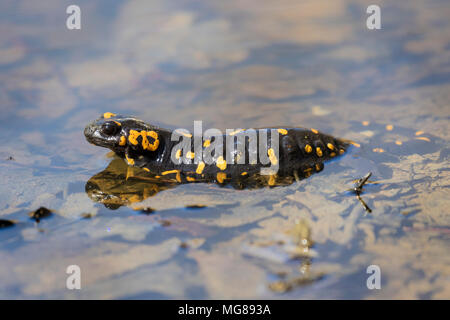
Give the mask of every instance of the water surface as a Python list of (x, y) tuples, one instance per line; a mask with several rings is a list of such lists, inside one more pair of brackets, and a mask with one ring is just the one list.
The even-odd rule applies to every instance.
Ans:
[[(379, 2), (382, 10), (382, 30), (366, 29), (366, 2), (357, 0), (323, 1), (183, 1), (77, 1), (82, 10), (82, 30), (67, 30), (65, 24), (68, 1), (2, 1), (0, 41), (0, 163), (1, 169), (0, 218), (17, 221), (13, 227), (0, 229), (0, 298), (290, 298), (403, 298), (450, 299), (449, 211), (450, 23), (450, 7), (446, 1)], [(134, 115), (149, 122), (191, 129), (194, 120), (202, 120), (205, 128), (242, 128), (272, 126), (306, 126), (359, 143), (342, 157), (326, 164), (324, 171), (286, 187), (240, 190), (208, 184), (193, 184), (152, 191), (147, 183), (134, 184), (125, 204), (113, 210), (91, 199), (85, 191), (86, 182), (110, 166), (122, 181), (127, 170), (104, 149), (87, 144), (82, 133), (85, 125), (106, 111)], [(352, 181), (372, 171), (373, 176), (362, 197), (374, 211), (367, 213), (355, 196), (345, 190), (352, 188)], [(82, 269), (82, 290), (66, 290), (66, 267), (75, 264)], [(368, 265), (379, 265), (382, 277), (382, 290), (367, 290)], [(44, 205), (55, 213), (36, 225), (26, 214)], [(149, 207), (156, 210), (149, 215), (136, 210)], [(185, 208), (191, 205), (207, 206), (202, 208)]]

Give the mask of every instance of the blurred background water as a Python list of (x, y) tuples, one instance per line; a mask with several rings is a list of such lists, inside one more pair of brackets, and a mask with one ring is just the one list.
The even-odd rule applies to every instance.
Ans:
[[(15, 220), (16, 226), (0, 229), (0, 298), (295, 298), (450, 298), (449, 211), (450, 7), (447, 1), (376, 2), (381, 8), (382, 30), (366, 29), (366, 8), (373, 3), (359, 0), (271, 1), (76, 1), (81, 9), (81, 30), (66, 29), (66, 9), (73, 1), (3, 1), (0, 5), (0, 164), (1, 168), (0, 219)], [(114, 211), (92, 200), (85, 191), (86, 182), (108, 166), (123, 180), (124, 168), (107, 156), (107, 150), (87, 144), (82, 133), (85, 125), (106, 111), (134, 115), (146, 121), (175, 127), (192, 128), (194, 120), (203, 120), (203, 128), (239, 128), (273, 126), (306, 126), (360, 143), (341, 158), (326, 164), (323, 172), (287, 187), (242, 191), (205, 184), (183, 185), (145, 197), (142, 185), (139, 197)], [(368, 185), (363, 197), (374, 211), (368, 215), (355, 197), (345, 191), (370, 170), (377, 184)], [(66, 266), (78, 264), (82, 271), (82, 290), (66, 289)], [(381, 266), (382, 290), (368, 290), (366, 267), (373, 264)], [(55, 211), (54, 215), (36, 225), (26, 214), (42, 205)], [(157, 210), (148, 216), (135, 209), (146, 205)], [(186, 205), (207, 205), (199, 210)], [(87, 212), (92, 218), (82, 219)]]

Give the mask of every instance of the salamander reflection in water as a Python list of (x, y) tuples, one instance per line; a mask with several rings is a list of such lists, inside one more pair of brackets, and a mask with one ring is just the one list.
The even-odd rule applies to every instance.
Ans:
[[(140, 202), (155, 195), (161, 191), (173, 188), (181, 184), (175, 178), (169, 175), (163, 176), (158, 176), (139, 168), (128, 166), (126, 162), (115, 156), (105, 169), (91, 177), (87, 182), (85, 186), (85, 190), (87, 194), (93, 201), (103, 203), (108, 209), (116, 209), (122, 206)], [(259, 175), (253, 175), (244, 180), (230, 181), (228, 185), (238, 189), (253, 189), (267, 187), (267, 181), (268, 177)], [(283, 186), (292, 184), (295, 180), (293, 177), (278, 177), (275, 186)]]

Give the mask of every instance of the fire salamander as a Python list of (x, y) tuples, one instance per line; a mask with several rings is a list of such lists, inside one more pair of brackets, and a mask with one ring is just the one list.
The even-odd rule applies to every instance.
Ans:
[[(190, 133), (174, 131), (147, 124), (140, 120), (132, 117), (122, 116), (107, 112), (98, 119), (86, 126), (84, 133), (87, 141), (95, 145), (109, 148), (122, 158), (131, 166), (139, 167), (160, 179), (165, 179), (180, 183), (199, 182), (216, 182), (220, 184), (231, 183), (235, 186), (241, 186), (253, 180), (270, 186), (279, 185), (282, 180), (288, 178), (297, 180), (308, 177), (313, 173), (323, 170), (323, 162), (343, 154), (348, 146), (350, 141), (335, 138), (312, 129), (283, 127), (240, 130), (210, 137), (199, 137), (199, 143)], [(205, 154), (211, 154), (211, 161), (204, 161)], [(182, 147), (182, 141), (187, 138), (189, 142)], [(222, 154), (215, 154), (215, 150), (223, 150)], [(266, 173), (261, 174), (261, 169), (267, 169)], [(174, 132), (177, 139), (172, 142)], [(227, 155), (227, 150), (231, 150), (229, 158)], [(239, 161), (243, 156), (246, 161)]]

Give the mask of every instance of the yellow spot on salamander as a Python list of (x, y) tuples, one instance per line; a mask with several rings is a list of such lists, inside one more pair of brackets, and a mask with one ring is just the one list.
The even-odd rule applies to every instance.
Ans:
[(320, 133), (316, 130), (317, 129), (312, 128), (311, 127), (311, 131), (316, 134)]
[[(153, 138), (154, 140), (154, 142), (152, 144), (148, 142), (148, 137), (144, 137), (144, 132), (146, 131), (142, 131), (143, 141), (143, 148), (151, 151), (155, 151), (158, 147), (160, 142), (159, 141), (158, 137), (158, 133), (154, 131), (150, 131), (146, 133), (147, 135), (148, 136)], [(146, 147), (144, 147), (144, 140), (147, 141), (147, 143)]]
[(119, 126), (121, 126), (121, 123), (117, 121), (112, 121), (115, 123)]
[(333, 150), (335, 149), (334, 145), (331, 143), (327, 143), (327, 145), (328, 149)]
[(222, 172), (221, 172), (217, 173), (217, 174), (216, 178), (219, 183), (223, 183), (226, 178), (226, 173)]
[(334, 153), (333, 151), (330, 155), (331, 157), (335, 157), (336, 155), (335, 151)]
[(207, 140), (204, 141), (203, 146), (204, 147), (209, 147), (211, 142), (208, 138)]
[(178, 149), (176, 152), (176, 156), (175, 154), (176, 159), (180, 159), (181, 155), (181, 149)]
[(124, 146), (126, 143), (126, 138), (125, 136), (121, 136), (119, 142), (119, 146)]
[(166, 175), (175, 173), (176, 175), (176, 179), (178, 182), (182, 182), (181, 181), (180, 171), (178, 170), (168, 170), (170, 171), (166, 171), (162, 172), (162, 175)]
[(141, 131), (140, 133), (142, 137), (142, 148), (145, 150), (149, 149), (150, 144), (147, 137), (147, 132), (145, 131)]
[(341, 155), (345, 153), (345, 150), (344, 149), (340, 149), (339, 152), (340, 156)]
[(225, 170), (227, 166), (227, 164), (223, 157), (224, 156), (220, 156), (217, 160), (216, 162), (216, 166), (221, 170)]
[(424, 134), (424, 131), (418, 131), (414, 134), (417, 136)]
[(103, 118), (108, 119), (112, 117), (116, 116), (116, 114), (109, 112), (107, 112), (103, 114)]
[(166, 175), (174, 173), (178, 173), (180, 171), (178, 170), (168, 170), (170, 171), (165, 171), (160, 174), (165, 175)]
[(367, 126), (371, 123), (368, 121), (362, 121), (362, 125), (365, 126)]
[(311, 172), (312, 170), (312, 168), (308, 168), (302, 171), (306, 172), (305, 173)]
[(319, 164), (315, 164), (315, 168), (317, 172), (321, 171), (321, 166)]
[(192, 182), (196, 180), (194, 177), (186, 177), (187, 181), (188, 181)]
[(137, 138), (140, 136), (140, 132), (131, 129), (129, 132), (129, 136), (128, 139), (131, 144), (136, 145), (138, 144)]
[(381, 148), (375, 148), (374, 147), (373, 152), (381, 153), (385, 152), (385, 150)]
[(323, 153), (320, 147), (316, 147), (316, 153), (318, 157), (322, 157), (323, 155)]
[(135, 160), (131, 158), (129, 158), (126, 154), (125, 157), (127, 161), (127, 162), (129, 165), (133, 165), (135, 164)]
[(269, 176), (268, 185), (270, 186), (274, 186), (276, 181), (276, 177), (275, 175), (271, 175)]
[(394, 127), (393, 125), (386, 125), (386, 127), (385, 127), (387, 131), (392, 131)]
[(278, 162), (278, 160), (273, 149), (274, 148), (270, 148), (267, 153), (268, 153), (269, 158), (272, 164), (272, 165), (276, 165)]
[(361, 148), (360, 144), (359, 144), (355, 142), (351, 141), (350, 144), (354, 145), (354, 146), (359, 148), (360, 146)]
[(394, 142), (396, 143), (395, 144), (400, 146), (401, 144), (402, 146), (402, 141), (398, 140)]
[(162, 177), (158, 175), (156, 176), (154, 177), (156, 178), (160, 178)]
[(196, 171), (197, 174), (201, 174), (202, 173), (204, 168), (205, 168), (205, 164), (202, 160), (198, 165)]
[(243, 129), (238, 129), (234, 131), (229, 134), (230, 135), (234, 135), (238, 133), (243, 131)]
[(147, 168), (144, 168), (142, 169), (148, 172), (149, 172), (151, 171)]
[(195, 153), (194, 153), (190, 151), (188, 151), (186, 155), (186, 158), (191, 159), (193, 159), (195, 157)]
[(429, 142), (431, 141), (429, 138), (425, 137), (417, 137), (414, 139), (421, 140)]
[(177, 130), (178, 133), (186, 137), (191, 138), (192, 136), (192, 134), (183, 132), (178, 132)]
[(308, 153), (311, 153), (312, 152), (312, 148), (308, 143), (305, 147), (305, 151)]
[[(142, 148), (145, 150), (155, 151), (158, 148), (159, 144), (158, 134), (154, 131), (150, 131), (148, 132), (144, 130), (139, 132), (131, 129), (129, 132), (129, 136), (128, 139), (131, 144), (136, 145), (138, 144), (138, 137), (141, 136), (142, 138)], [(149, 136), (154, 139), (154, 143), (150, 143), (147, 137)]]
[(285, 129), (278, 129), (278, 132), (283, 135), (285, 135), (289, 132)]
[(247, 172), (242, 172), (241, 175), (244, 176), (248, 174)]

